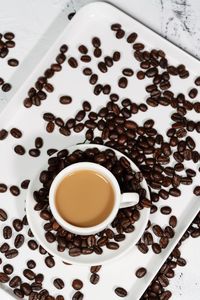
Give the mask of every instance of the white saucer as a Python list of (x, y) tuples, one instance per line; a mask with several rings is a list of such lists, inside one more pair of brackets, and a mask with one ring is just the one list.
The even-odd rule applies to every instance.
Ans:
[[(43, 247), (52, 255), (59, 258), (63, 261), (73, 264), (92, 265), (97, 265), (106, 263), (117, 259), (132, 249), (138, 241), (142, 235), (146, 227), (149, 218), (150, 210), (149, 208), (145, 208), (140, 211), (140, 219), (134, 224), (135, 230), (131, 233), (126, 234), (126, 239), (118, 244), (121, 246), (116, 250), (110, 250), (103, 246), (103, 253), (100, 255), (95, 254), (95, 253), (87, 255), (82, 255), (75, 257), (70, 256), (67, 250), (63, 252), (59, 252), (57, 249), (57, 243), (50, 243), (46, 241), (45, 235), (45, 231), (43, 228), (45, 221), (40, 217), (39, 212), (34, 210), (36, 202), (33, 197), (33, 192), (37, 190), (42, 187), (39, 177), (41, 171), (47, 169), (48, 163), (46, 162), (37, 173), (36, 175), (30, 183), (27, 193), (26, 202), (26, 211), (29, 225), (35, 237), (42, 247)], [(93, 148), (95, 147), (102, 151), (107, 149), (111, 149), (105, 146), (93, 144), (80, 144), (67, 148), (70, 153), (78, 149), (83, 150), (83, 151), (89, 148)], [(146, 191), (147, 196), (150, 200), (150, 195), (148, 187), (144, 178), (141, 185)], [(131, 168), (135, 171), (140, 171), (137, 167), (130, 159), (126, 157), (131, 164)], [(112, 149), (118, 158), (125, 155), (116, 150)]]

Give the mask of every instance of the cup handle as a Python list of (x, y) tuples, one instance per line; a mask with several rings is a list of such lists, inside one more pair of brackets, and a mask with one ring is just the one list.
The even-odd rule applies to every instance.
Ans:
[(121, 199), (120, 208), (124, 208), (129, 207), (136, 205), (139, 201), (139, 195), (137, 193), (133, 193), (129, 192), (131, 193), (124, 193), (121, 195), (122, 197)]

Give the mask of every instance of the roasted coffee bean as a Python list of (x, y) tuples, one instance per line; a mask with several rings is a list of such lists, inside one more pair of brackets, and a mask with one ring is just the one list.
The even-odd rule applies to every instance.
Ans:
[(1, 58), (5, 58), (8, 54), (9, 52), (7, 48), (9, 47), (3, 47), (0, 52), (0, 56)]
[(121, 56), (120, 52), (116, 51), (113, 53), (113, 58), (112, 56), (113, 60), (114, 61), (116, 62), (120, 60)]
[(72, 300), (83, 300), (84, 295), (82, 295), (84, 294), (79, 291), (78, 291), (72, 296)]
[(127, 77), (133, 76), (134, 73), (132, 69), (128, 68), (125, 68), (125, 70), (124, 68), (122, 72), (124, 76), (129, 76)]
[(130, 43), (134, 43), (137, 38), (138, 34), (137, 36), (137, 33), (134, 32), (130, 34), (127, 38), (127, 42)]
[(161, 252), (161, 248), (159, 244), (157, 243), (153, 243), (152, 248), (152, 249), (155, 254), (159, 254)]
[(15, 238), (14, 243), (15, 248), (18, 249), (24, 244), (24, 236), (22, 234), (18, 234)]
[(124, 37), (125, 33), (125, 31), (124, 30), (120, 28), (120, 30), (119, 28), (116, 32), (116, 35), (115, 35), (117, 39), (122, 39)]
[(20, 287), (24, 294), (25, 295), (27, 296), (31, 294), (32, 290), (31, 286), (27, 283), (22, 283), (21, 286), (22, 287)]
[(12, 265), (8, 264), (7, 264), (3, 266), (3, 270), (5, 274), (10, 275), (12, 274), (14, 269)]
[(90, 282), (95, 285), (99, 282), (100, 276), (98, 274), (94, 273), (92, 273), (92, 275), (90, 277)]
[[(38, 298), (38, 293), (36, 292), (31, 292), (31, 294), (29, 296), (29, 300), (37, 300)], [(46, 297), (46, 299), (47, 299), (47, 298)], [(51, 298), (51, 300), (52, 300), (52, 299)]]
[(91, 85), (92, 84), (93, 85), (97, 83), (98, 77), (98, 75), (96, 74), (92, 74), (89, 81)]
[(191, 99), (193, 99), (197, 96), (198, 92), (199, 91), (195, 88), (192, 88), (189, 92), (189, 94), (188, 94)]
[(82, 105), (84, 111), (86, 112), (91, 110), (91, 105), (88, 101), (84, 101)]
[(167, 206), (164, 206), (163, 208), (162, 206), (160, 210), (162, 214), (166, 215), (170, 214), (172, 210), (171, 207)]
[(200, 194), (200, 186), (196, 186), (193, 191), (193, 193), (197, 196), (199, 196)]
[[(145, 73), (142, 71), (138, 71), (136, 75), (139, 80), (141, 80), (145, 78)], [(149, 103), (149, 105), (150, 105), (150, 104)]]
[(2, 272), (0, 272), (0, 283), (7, 283), (10, 279), (8, 275)]
[(43, 147), (43, 139), (41, 137), (37, 137), (35, 140), (35, 146), (38, 150), (39, 149)]
[(95, 95), (99, 95), (103, 89), (103, 86), (101, 84), (97, 84), (94, 89), (94, 93)]
[(107, 71), (107, 67), (105, 63), (103, 62), (99, 62), (98, 65), (99, 70), (103, 73), (106, 73)]
[(58, 295), (55, 300), (65, 300), (63, 296), (62, 295)]
[(4, 222), (5, 221), (6, 221), (8, 217), (6, 212), (2, 209), (0, 207), (0, 221)]
[(126, 77), (121, 77), (118, 82), (118, 86), (121, 88), (126, 88), (128, 84), (128, 81)]
[(26, 108), (30, 108), (33, 104), (32, 100), (30, 98), (26, 98), (23, 103)]
[(68, 60), (68, 64), (73, 68), (77, 68), (78, 67), (78, 63), (76, 59), (74, 57), (70, 57)]
[(72, 283), (72, 285), (73, 289), (78, 290), (82, 289), (83, 285), (83, 282), (79, 279), (74, 279)]
[(128, 294), (126, 290), (125, 289), (121, 287), (117, 287), (115, 290), (116, 295), (120, 297), (126, 297)]
[(101, 42), (99, 38), (98, 37), (94, 37), (92, 40), (92, 45), (96, 48), (100, 47), (101, 46)]
[(7, 32), (4, 34), (4, 38), (7, 40), (13, 40), (15, 38), (15, 34), (12, 32)]
[(14, 228), (17, 232), (21, 231), (23, 228), (23, 224), (21, 220), (19, 219), (14, 219), (12, 224)]
[(8, 250), (5, 254), (5, 255), (7, 259), (11, 259), (15, 258), (18, 254), (18, 250), (14, 249), (10, 249), (12, 250)]
[(115, 23), (111, 25), (111, 30), (116, 31), (121, 28), (121, 24), (117, 23)]
[(59, 278), (58, 278), (54, 280), (53, 283), (56, 288), (60, 290), (64, 288), (65, 285), (64, 284), (63, 280)]
[(8, 61), (8, 65), (14, 67), (18, 66), (19, 65), (19, 61), (16, 59), (9, 59)]
[(3, 229), (3, 235), (4, 239), (10, 239), (12, 235), (12, 230), (10, 226), (5, 226)]
[(7, 243), (3, 243), (0, 248), (0, 252), (2, 253), (6, 253), (9, 249), (10, 247)]
[[(5, 46), (8, 48), (14, 48), (15, 46), (15, 42), (13, 41), (9, 41), (11, 40), (5, 42)], [(5, 54), (6, 53), (2, 54), (5, 55)], [(4, 50), (5, 52), (5, 47)], [(6, 52), (8, 55), (7, 51)], [(4, 55), (4, 57), (5, 57), (5, 56)]]
[(64, 127), (64, 121), (60, 118), (59, 117), (55, 119), (55, 124), (60, 127)]
[(171, 216), (169, 220), (169, 225), (174, 228), (175, 228), (177, 224), (177, 220), (176, 216)]
[[(31, 149), (29, 151), (29, 155), (33, 157), (37, 157), (40, 156), (40, 150), (36, 148)], [(47, 123), (49, 124), (52, 122)], [(48, 132), (50, 132), (49, 130)]]
[(11, 135), (16, 138), (21, 138), (22, 137), (22, 133), (19, 129), (15, 128), (12, 128), (10, 131)]
[(49, 256), (45, 258), (45, 263), (47, 266), (47, 267), (51, 268), (55, 266), (55, 262), (52, 256)]
[(35, 250), (39, 247), (38, 246), (37, 242), (33, 240), (29, 240), (28, 242), (28, 246), (31, 250)]
[(84, 45), (80, 45), (78, 49), (80, 53), (85, 54), (89, 53), (88, 52), (88, 50), (86, 46)]
[(143, 236), (144, 243), (147, 245), (152, 245), (153, 241), (153, 237), (151, 233), (146, 231)]
[(94, 56), (97, 58), (101, 57), (102, 53), (102, 52), (101, 48), (95, 48), (93, 52)]
[(177, 188), (171, 188), (169, 191), (169, 193), (171, 196), (178, 197), (181, 195), (181, 191)]
[(14, 289), (13, 291), (15, 295), (19, 298), (24, 298), (24, 292), (20, 289)]
[(98, 273), (99, 271), (102, 267), (101, 265), (95, 265), (97, 266), (93, 266), (90, 268), (90, 272), (93, 273)]
[(143, 253), (144, 254), (146, 254), (148, 251), (149, 250), (146, 244), (142, 243), (139, 243), (137, 246), (139, 251)]
[(112, 57), (108, 56), (107, 55), (104, 59), (104, 61), (107, 67), (112, 67), (113, 65), (113, 61)]
[(36, 266), (36, 262), (33, 260), (29, 260), (27, 263), (27, 267), (30, 269), (34, 269)]
[(87, 76), (88, 76), (92, 75), (92, 71), (91, 68), (87, 68), (89, 67), (83, 69), (83, 74)]
[(14, 151), (19, 155), (24, 155), (25, 153), (26, 152), (24, 147), (20, 145), (18, 145), (14, 147)]
[(48, 83), (46, 83), (45, 85), (44, 83), (44, 88), (48, 93), (52, 93), (54, 90), (54, 88), (52, 84)]
[(10, 280), (9, 285), (11, 288), (16, 288), (21, 285), (21, 278), (19, 276), (15, 276)]
[(45, 233), (45, 237), (46, 239), (49, 243), (53, 243), (54, 242), (56, 238), (53, 233), (48, 231), (49, 232)]
[(141, 278), (145, 276), (147, 272), (148, 271), (144, 268), (142, 267), (138, 269), (135, 274), (138, 278)]
[(20, 189), (16, 186), (14, 185), (10, 187), (10, 192), (13, 194), (11, 195), (18, 196), (20, 193)]
[(35, 276), (36, 276), (34, 272), (33, 271), (29, 269), (25, 269), (23, 272), (23, 274), (26, 278), (30, 280), (34, 280)]
[(162, 228), (158, 225), (154, 225), (152, 228), (153, 231), (156, 236), (161, 237), (163, 236), (163, 232)]
[(83, 61), (83, 62), (87, 63), (91, 61), (91, 57), (88, 55), (82, 55), (81, 57), (81, 61)]
[(0, 140), (4, 140), (8, 135), (8, 131), (4, 129), (1, 129), (0, 132)]

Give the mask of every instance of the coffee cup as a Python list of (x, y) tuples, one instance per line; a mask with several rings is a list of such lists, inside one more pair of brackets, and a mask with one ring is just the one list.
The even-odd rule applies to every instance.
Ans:
[[(117, 215), (119, 209), (136, 205), (139, 200), (139, 195), (133, 192), (127, 193), (121, 193), (120, 187), (116, 178), (108, 169), (98, 164), (89, 162), (80, 162), (71, 165), (62, 170), (54, 179), (50, 188), (49, 197), (49, 201), (51, 212), (58, 223), (66, 230), (72, 233), (80, 235), (89, 235), (97, 233), (103, 230), (109, 226)], [(103, 194), (105, 198), (98, 198)], [(88, 222), (85, 222), (86, 219), (88, 214)], [(93, 190), (93, 195), (89, 192)], [(83, 219), (85, 223), (80, 223)], [(101, 207), (101, 201), (104, 206)], [(96, 219), (92, 218), (94, 214)]]

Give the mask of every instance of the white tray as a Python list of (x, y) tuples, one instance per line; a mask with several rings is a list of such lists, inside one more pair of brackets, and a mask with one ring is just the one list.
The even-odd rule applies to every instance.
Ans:
[[(1, 142), (0, 171), (0, 182), (4, 182), (9, 185), (14, 184), (20, 185), (21, 181), (32, 176), (38, 168), (47, 158), (46, 150), (53, 147), (59, 149), (83, 141), (83, 133), (74, 135), (67, 138), (57, 133), (49, 134), (45, 133), (45, 125), (42, 119), (43, 112), (51, 112), (66, 119), (74, 115), (81, 107), (83, 100), (89, 100), (92, 104), (93, 109), (98, 108), (105, 104), (108, 97), (104, 95), (94, 96), (91, 86), (89, 86), (87, 77), (82, 75), (81, 69), (75, 71), (64, 64), (62, 72), (55, 75), (50, 81), (55, 87), (55, 91), (44, 101), (40, 107), (24, 108), (22, 104), (28, 90), (35, 81), (54, 60), (61, 44), (66, 43), (71, 46), (68, 54), (75, 54), (74, 49), (82, 43), (89, 45), (92, 37), (96, 35), (100, 37), (103, 45), (103, 53), (110, 55), (114, 49), (120, 49), (123, 58), (108, 73), (103, 75), (103, 82), (109, 82), (115, 91), (123, 97), (129, 97), (139, 103), (144, 101), (144, 87), (149, 84), (147, 79), (136, 83), (135, 77), (131, 78), (128, 88), (120, 91), (116, 83), (122, 67), (129, 66), (131, 60), (133, 63), (132, 67), (136, 71), (138, 67), (137, 63), (133, 60), (129, 45), (115, 39), (109, 28), (112, 23), (120, 22), (128, 33), (134, 31), (139, 35), (138, 41), (144, 42), (148, 49), (156, 48), (165, 50), (171, 64), (184, 63), (190, 71), (191, 75), (189, 79), (181, 80), (173, 77), (172, 84), (173, 92), (187, 92), (193, 85), (193, 81), (200, 69), (200, 65), (198, 61), (125, 14), (110, 5), (103, 3), (94, 3), (86, 6), (80, 10), (67, 27), (14, 97), (0, 116), (0, 128), (10, 129), (15, 126), (23, 130), (23, 138), (18, 141), (10, 136), (5, 141)], [(121, 286), (127, 289), (129, 293), (127, 300), (139, 299), (192, 220), (200, 209), (199, 199), (193, 195), (192, 190), (200, 179), (198, 174), (192, 186), (183, 186), (182, 191), (182, 196), (177, 199), (172, 197), (166, 201), (159, 201), (158, 207), (169, 204), (172, 208), (179, 221), (176, 230), (176, 234), (166, 249), (156, 256), (151, 250), (146, 254), (140, 253), (136, 248), (125, 256), (113, 263), (105, 265), (100, 272), (101, 279), (98, 285), (94, 286), (89, 283), (89, 268), (81, 266), (66, 266), (60, 261), (56, 259), (56, 267), (49, 271), (38, 251), (31, 251), (25, 244), (20, 250), (20, 254), (11, 261), (16, 267), (12, 276), (20, 274), (24, 280), (22, 273), (28, 259), (33, 258), (37, 263), (36, 272), (40, 272), (45, 274), (44, 286), (54, 295), (63, 294), (67, 300), (71, 298), (72, 293), (71, 282), (75, 277), (83, 280), (84, 284), (83, 292), (86, 300), (98, 300), (107, 299), (112, 300), (119, 299), (114, 292), (114, 287)], [(13, 197), (9, 192), (0, 195), (0, 206), (8, 212), (9, 217), (8, 221), (0, 224), (0, 232), (6, 224), (11, 223), (13, 219), (24, 215), (24, 202), (26, 193), (22, 191), (20, 197)], [(133, 117), (140, 124), (148, 118), (154, 119), (156, 128), (164, 135), (171, 122), (170, 115), (171, 107), (148, 108), (146, 113), (139, 113)], [(44, 139), (44, 145), (39, 158), (32, 158), (27, 154), (21, 157), (15, 154), (13, 149), (16, 144), (22, 144), (28, 149), (34, 146), (34, 138), (41, 135)], [(167, 225), (169, 217), (156, 213), (151, 216), (151, 222), (163, 225)], [(53, 287), (52, 280), (57, 277), (63, 278), (66, 284), (64, 289), (60, 293)], [(64, 106), (59, 103), (59, 95), (70, 94), (74, 100), (71, 105)], [(140, 266), (148, 268), (148, 272), (143, 279), (137, 279), (134, 274)], [(191, 134), (200, 148), (199, 134)], [(198, 118), (198, 114), (192, 113), (190, 117), (194, 120)], [(95, 71), (96, 63), (94, 59), (90, 64)], [(10, 288), (6, 285), (2, 285), (4, 289), (10, 292)], [(0, 253), (2, 260), (6, 263), (5, 257)], [(187, 165), (196, 168), (191, 162)]]

